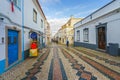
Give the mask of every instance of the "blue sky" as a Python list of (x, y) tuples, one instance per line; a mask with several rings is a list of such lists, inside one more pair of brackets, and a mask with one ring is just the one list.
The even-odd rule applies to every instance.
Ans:
[(40, 4), (47, 19), (50, 24), (52, 35), (54, 35), (61, 26), (66, 23), (68, 19), (69, 19), (71, 15), (77, 18), (83, 18), (87, 16), (96, 10), (100, 8), (111, 1), (113, 0), (39, 0)]

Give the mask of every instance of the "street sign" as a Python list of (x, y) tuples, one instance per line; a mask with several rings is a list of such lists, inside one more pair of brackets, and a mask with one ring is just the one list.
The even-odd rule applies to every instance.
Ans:
[(31, 38), (33, 39), (37, 39), (37, 33), (33, 32), (31, 34)]

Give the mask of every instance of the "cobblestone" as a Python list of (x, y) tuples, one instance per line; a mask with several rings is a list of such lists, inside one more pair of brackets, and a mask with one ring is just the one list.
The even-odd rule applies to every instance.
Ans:
[[(96, 51), (84, 48), (77, 48), (71, 47), (73, 48), (67, 48), (64, 46), (53, 44), (49, 46), (48, 47), (49, 50), (50, 48), (49, 55), (46, 54), (47, 49), (42, 50), (40, 56), (35, 58), (29, 58), (24, 61), (6, 72), (0, 76), (0, 80), (2, 80), (3, 77), (4, 79), (5, 80), (23, 80), (21, 79), (28, 80), (108, 80), (113, 79), (105, 75), (106, 74), (108, 74), (108, 75), (113, 77), (117, 80), (119, 80), (119, 77), (115, 75), (118, 75), (119, 75), (120, 71), (119, 64), (119, 58), (118, 56), (116, 60), (116, 58), (112, 56), (111, 55), (109, 60), (109, 55), (106, 56), (106, 54)], [(109, 71), (109, 69), (114, 70), (113, 72)], [(104, 72), (105, 74), (103, 74), (102, 71)], [(117, 74), (116, 74), (117, 71), (118, 74)], [(27, 78), (24, 77), (28, 76), (27, 77)], [(100, 66), (103, 65), (102, 67)], [(50, 77), (51, 75), (51, 79)], [(43, 54), (45, 55), (42, 55)], [(115, 74), (114, 73), (115, 71)]]

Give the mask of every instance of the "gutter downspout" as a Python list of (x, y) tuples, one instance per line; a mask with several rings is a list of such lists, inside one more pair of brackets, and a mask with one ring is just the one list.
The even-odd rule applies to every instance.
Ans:
[(22, 0), (22, 60), (24, 60), (24, 0)]

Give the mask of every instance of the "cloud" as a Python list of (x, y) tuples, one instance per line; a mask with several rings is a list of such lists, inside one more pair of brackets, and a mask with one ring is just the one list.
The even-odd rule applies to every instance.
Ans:
[(58, 16), (64, 13), (61, 11), (57, 11), (59, 12), (55, 12), (55, 16)]
[[(61, 27), (61, 26), (65, 24), (69, 19), (68, 17), (64, 18), (54, 18), (51, 16), (47, 16), (48, 21), (50, 25), (52, 33), (52, 36), (54, 36), (56, 32), (57, 34), (57, 32)], [(89, 14), (97, 9), (93, 9), (91, 10), (85, 11), (78, 13), (74, 14), (75, 17), (78, 16), (86, 17), (86, 14), (90, 13)], [(58, 15), (63, 13), (63, 11), (58, 11), (60, 12), (56, 12), (54, 16)], [(75, 8), (75, 7), (74, 6), (74, 8)]]
[[(79, 13), (76, 11), (81, 10), (79, 11), (87, 9), (86, 8), (86, 6), (78, 5), (71, 7), (68, 8), (68, 7), (58, 11), (54, 10), (56, 11), (53, 10), (54, 14), (54, 16), (49, 15), (51, 16), (48, 18), (52, 17), (50, 18), (55, 17), (64, 17), (62, 16), (68, 17), (75, 14), (76, 12)], [(69, 15), (64, 15), (67, 13)], [(73, 11), (75, 12), (70, 12)], [(86, 13), (87, 13), (87, 12), (86, 11)]]
[(61, 27), (63, 25), (67, 22), (69, 18), (55, 18), (53, 19), (49, 19), (48, 21), (50, 25), (52, 33), (52, 35), (53, 37), (56, 32), (57, 34), (57, 32)]
[(68, 7), (70, 8), (66, 8), (62, 11), (66, 11), (77, 10), (81, 10), (86, 8), (88, 6), (79, 5), (75, 5), (77, 6)]
[[(70, 10), (75, 10), (80, 8), (81, 10), (84, 10), (86, 8), (85, 6), (75, 6), (70, 8), (66, 8), (60, 11), (57, 11), (54, 13), (54, 15), (49, 15), (49, 16), (46, 16), (50, 25), (51, 28), (51, 31), (52, 31), (52, 36), (54, 36), (56, 32), (57, 33), (57, 32), (60, 29), (61, 26), (64, 25), (68, 21), (69, 18), (68, 17), (70, 17), (70, 15), (69, 15), (65, 17), (64, 13), (66, 13), (69, 12)], [(96, 10), (95, 9), (89, 10), (88, 11), (78, 12), (73, 14), (75, 17), (78, 17), (78, 16), (84, 15), (84, 14), (90, 13)], [(58, 16), (62, 16), (63, 15), (64, 17), (61, 18), (58, 18)], [(81, 8), (80, 7), (81, 7)], [(71, 14), (72, 15), (72, 14)], [(56, 18), (55, 18), (56, 17)]]
[[(56, 18), (65, 17), (71, 17), (69, 16), (74, 15), (74, 12), (75, 14), (77, 10), (82, 9), (80, 10), (84, 9), (83, 10), (87, 7), (85, 6), (77, 5), (73, 7), (69, 7), (68, 9), (68, 7), (61, 10), (58, 10), (52, 9), (52, 12), (49, 12), (47, 7), (46, 10), (46, 11), (50, 13), (46, 13), (47, 15), (47, 19), (55, 18), (56, 16)], [(71, 13), (70, 14), (71, 11), (75, 11)], [(64, 15), (67, 13), (69, 15)], [(50, 15), (53, 14), (55, 15)]]

